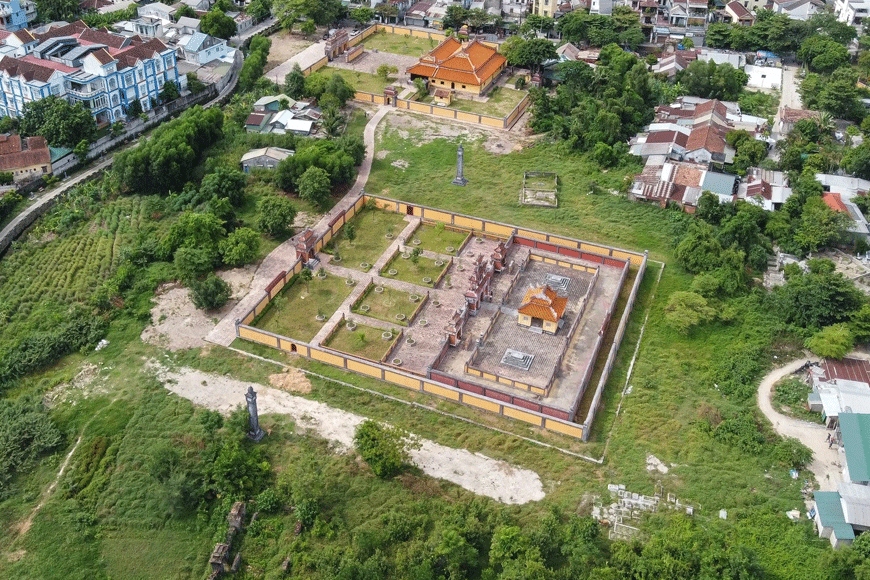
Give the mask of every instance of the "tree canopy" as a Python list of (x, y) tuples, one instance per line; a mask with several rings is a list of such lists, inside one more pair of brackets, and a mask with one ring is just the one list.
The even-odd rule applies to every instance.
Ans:
[(228, 39), (236, 34), (237, 30), (237, 25), (234, 19), (226, 15), (221, 9), (214, 7), (200, 19), (200, 30), (204, 33), (219, 38)]
[(96, 132), (96, 124), (92, 115), (81, 103), (73, 105), (64, 100), (54, 96), (49, 97), (28, 103), (24, 106), (23, 114), (20, 122), (20, 131), (23, 136), (42, 135), (50, 145), (73, 148), (83, 139), (89, 142), (93, 142)]

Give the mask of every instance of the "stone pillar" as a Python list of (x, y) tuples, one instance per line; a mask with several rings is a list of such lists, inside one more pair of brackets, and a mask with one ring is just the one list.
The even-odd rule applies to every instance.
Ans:
[(468, 180), (464, 177), (463, 173), (464, 169), (463, 167), (464, 163), (464, 150), (462, 144), (460, 144), (457, 151), (457, 173), (455, 178), (452, 182), (453, 185), (464, 186), (467, 184)]
[(248, 437), (257, 442), (261, 440), (265, 434), (259, 425), (256, 398), (256, 393), (251, 385), (246, 393), (245, 395), (249, 417), (249, 421), (250, 429), (247, 434)]

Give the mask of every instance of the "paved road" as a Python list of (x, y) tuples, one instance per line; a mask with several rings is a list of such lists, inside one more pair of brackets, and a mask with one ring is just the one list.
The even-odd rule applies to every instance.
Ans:
[[(764, 415), (770, 420), (775, 431), (781, 436), (796, 438), (813, 451), (813, 462), (807, 467), (815, 476), (822, 491), (836, 491), (838, 481), (842, 480), (840, 467), (841, 459), (838, 447), (829, 448), (825, 437), (831, 432), (822, 425), (808, 422), (783, 415), (774, 409), (771, 402), (771, 393), (774, 383), (796, 371), (806, 360), (819, 361), (815, 356), (807, 359), (799, 359), (771, 372), (762, 380), (757, 397), (759, 407)], [(858, 356), (853, 353), (848, 356)]]
[[(281, 272), (289, 270), (296, 261), (295, 247), (296, 237), (294, 236), (280, 245), (263, 260), (253, 277), (251, 289), (215, 327), (206, 337), (207, 341), (224, 346), (230, 346), (236, 337), (235, 321), (242, 318), (263, 296), (265, 287)], [(366, 155), (359, 169), (355, 183), (345, 196), (311, 229), (318, 235), (326, 231), (332, 218), (355, 202), (368, 180), (374, 155), (376, 127), (384, 116), (391, 111), (392, 107), (382, 106), (366, 125), (364, 132), (364, 141), (366, 149)]]
[(782, 130), (781, 117), (784, 107), (788, 107), (792, 109), (802, 109), (802, 104), (801, 97), (798, 91), (799, 83), (801, 79), (797, 78), (797, 73), (801, 68), (793, 65), (784, 65), (783, 72), (782, 86), (780, 103), (774, 119), (774, 126), (772, 132), (775, 138), (781, 137)]

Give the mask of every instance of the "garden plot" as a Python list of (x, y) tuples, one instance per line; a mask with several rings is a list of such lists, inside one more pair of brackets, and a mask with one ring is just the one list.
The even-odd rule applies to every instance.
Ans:
[[(367, 271), (384, 252), (404, 227), (405, 223), (403, 215), (373, 210), (365, 209), (342, 228), (337, 237), (326, 246), (323, 251), (333, 254), (332, 262), (338, 261), (337, 265), (356, 270)], [(352, 234), (347, 231), (350, 225)]]
[(349, 320), (339, 324), (333, 333), (326, 339), (323, 346), (348, 354), (374, 361), (381, 361), (390, 349), (397, 335), (391, 330), (386, 330), (362, 324), (352, 320)]
[(393, 324), (406, 326), (423, 298), (421, 294), (411, 293), (386, 286), (371, 284), (351, 310), (354, 314), (375, 318)]
[(397, 253), (380, 272), (381, 276), (402, 281), (421, 286), (432, 288), (439, 279), (443, 271), (450, 266), (449, 261), (443, 258), (432, 259), (421, 256), (416, 257), (411, 253)]
[(291, 285), (284, 288), (279, 295), (274, 298), (254, 326), (287, 337), (307, 341), (311, 340), (352, 291), (353, 286), (347, 284), (346, 279), (330, 274), (314, 275), (310, 282), (304, 282), (298, 279)]
[(465, 231), (458, 231), (446, 228), (442, 222), (436, 225), (421, 224), (407, 241), (407, 245), (414, 247), (418, 247), (422, 250), (429, 251), (442, 254), (447, 253), (447, 248), (460, 249), (471, 232)]

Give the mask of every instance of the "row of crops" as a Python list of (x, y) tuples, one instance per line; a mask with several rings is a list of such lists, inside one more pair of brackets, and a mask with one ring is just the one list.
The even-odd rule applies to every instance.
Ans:
[(65, 304), (86, 303), (119, 264), (121, 246), (133, 240), (136, 232), (147, 219), (147, 199), (140, 196), (133, 196), (88, 205), (85, 209), (65, 205), (58, 208), (46, 220), (49, 224), (59, 215), (74, 225), (59, 235), (40, 228), (14, 245), (0, 261), (0, 319), (7, 323), (0, 326), (0, 340), (14, 338), (6, 332), (19, 332), (31, 316), (47, 303)]

